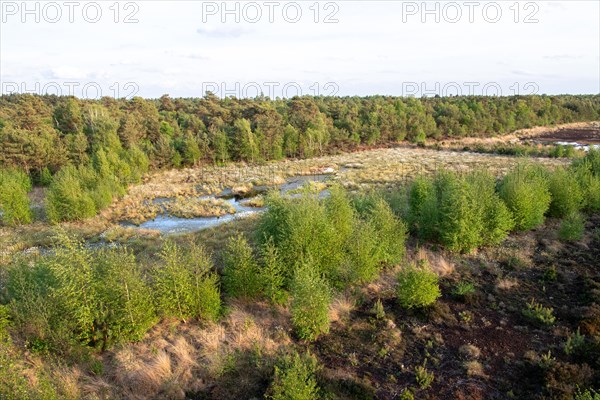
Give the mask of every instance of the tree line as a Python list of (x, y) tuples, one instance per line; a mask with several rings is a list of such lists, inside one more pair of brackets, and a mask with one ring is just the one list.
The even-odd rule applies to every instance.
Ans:
[(588, 95), (488, 97), (407, 98), (382, 96), (362, 97), (298, 97), (272, 100), (266, 97), (250, 99), (220, 98), (208, 93), (202, 98), (170, 98), (167, 94), (158, 99), (115, 99), (106, 97), (99, 100), (85, 100), (66, 96), (17, 94), (0, 96), (0, 167), (20, 167), (40, 181), (69, 164), (80, 166), (92, 163), (101, 149), (107, 156), (126, 160), (144, 155), (150, 168), (169, 168), (195, 165), (201, 162), (222, 163), (229, 161), (259, 162), (290, 157), (308, 157), (364, 145), (370, 146), (406, 140), (420, 142), (428, 138), (496, 135), (534, 126), (600, 119), (600, 95)]

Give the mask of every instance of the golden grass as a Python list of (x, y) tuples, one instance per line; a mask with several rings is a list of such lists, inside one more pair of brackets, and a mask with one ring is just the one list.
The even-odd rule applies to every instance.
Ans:
[(352, 310), (354, 310), (356, 303), (355, 299), (353, 297), (346, 294), (339, 294), (331, 303), (329, 309), (329, 317), (331, 322), (342, 322), (347, 321)]

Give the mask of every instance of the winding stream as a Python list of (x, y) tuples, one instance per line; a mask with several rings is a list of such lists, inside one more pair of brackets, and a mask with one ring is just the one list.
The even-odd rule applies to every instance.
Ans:
[[(121, 222), (121, 226), (143, 229), (155, 230), (165, 235), (185, 233), (193, 232), (221, 225), (239, 218), (244, 218), (264, 211), (266, 207), (251, 207), (243, 204), (261, 194), (265, 193), (274, 187), (262, 186), (257, 186), (252, 189), (249, 196), (234, 196), (230, 189), (226, 189), (220, 194), (216, 196), (201, 196), (200, 199), (223, 199), (234, 207), (236, 213), (213, 217), (206, 217), (184, 218), (176, 217), (167, 213), (163, 213), (150, 220), (144, 222), (138, 225), (125, 221)], [(330, 180), (334, 174), (320, 174), (318, 175), (309, 175), (297, 176), (289, 178), (282, 185), (276, 186), (282, 195), (295, 196), (295, 194), (288, 194), (310, 182), (324, 182)], [(167, 198), (158, 198), (153, 200), (156, 203), (164, 203), (172, 200)], [(320, 196), (325, 196), (327, 191), (324, 190), (320, 192)]]

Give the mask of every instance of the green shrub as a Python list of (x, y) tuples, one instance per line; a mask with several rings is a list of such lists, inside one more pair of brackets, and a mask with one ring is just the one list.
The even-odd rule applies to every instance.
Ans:
[(0, 211), (2, 211), (1, 218), (4, 224), (11, 226), (31, 223), (32, 219), (32, 213), (30, 207), (30, 203), (28, 195), (24, 188), (16, 181), (5, 179), (0, 185)]
[(378, 240), (376, 228), (369, 221), (357, 220), (351, 236), (346, 243), (346, 260), (339, 270), (337, 278), (329, 281), (336, 286), (343, 286), (347, 284), (363, 283), (371, 281), (377, 277), (382, 265), (381, 263), (382, 243)]
[(522, 231), (531, 229), (541, 225), (544, 221), (544, 216), (550, 204), (551, 198), (546, 177), (544, 171), (539, 167), (528, 165), (520, 165), (506, 175), (500, 184), (499, 189), (500, 195), (512, 213), (515, 221), (515, 228)]
[(440, 234), (439, 239), (447, 248), (453, 251), (468, 252), (480, 246), (483, 242), (482, 233), (484, 229), (483, 208), (478, 202), (478, 193), (474, 185), (470, 185), (466, 179), (462, 179), (453, 174), (440, 174), (436, 179), (438, 190), (439, 230)]
[(578, 180), (576, 175), (572, 170), (559, 167), (550, 174), (549, 181), (549, 189), (551, 196), (551, 202), (548, 211), (549, 216), (560, 218), (580, 210), (583, 202), (583, 194)]
[(598, 392), (593, 389), (588, 389), (583, 391), (580, 389), (578, 389), (576, 394), (575, 395), (574, 400), (600, 400), (600, 392)]
[(14, 182), (19, 186), (26, 192), (30, 192), (32, 188), (32, 183), (29, 175), (20, 169), (14, 168), (10, 168), (6, 169), (0, 169), (0, 185), (6, 181), (10, 181)]
[(53, 223), (68, 221), (80, 220), (94, 216), (97, 210), (94, 200), (89, 193), (83, 186), (79, 170), (72, 166), (66, 166), (57, 173), (49, 187), (46, 199), (46, 210), (49, 221)]
[(44, 257), (37, 262), (17, 262), (9, 268), (7, 287), (7, 293), (15, 321), (30, 343), (35, 343), (36, 347), (68, 352), (75, 344), (97, 346), (103, 350), (115, 343), (140, 339), (155, 322), (155, 317), (150, 290), (145, 282), (133, 255), (124, 249), (116, 248), (95, 251), (83, 247), (81, 243), (61, 233), (58, 237), (58, 244), (55, 248), (55, 254)]
[(566, 241), (577, 241), (582, 239), (584, 233), (585, 227), (585, 221), (583, 217), (580, 213), (575, 212), (568, 215), (563, 219), (559, 228), (559, 239)]
[[(314, 193), (303, 192), (299, 198), (283, 198), (277, 194), (267, 196), (266, 204), (269, 209), (262, 215), (258, 230), (258, 239), (263, 242), (271, 237), (278, 250), (290, 278), (297, 266), (310, 259), (315, 263), (330, 280), (334, 281), (338, 279), (340, 273), (339, 269), (344, 258), (343, 240), (342, 233), (338, 233), (329, 217), (333, 213), (331, 201), (329, 211)], [(342, 225), (344, 221), (340, 220), (336, 222)]]
[(320, 275), (317, 268), (310, 264), (306, 263), (296, 269), (291, 285), (291, 291), (292, 301), (290, 310), (293, 325), (299, 338), (305, 340), (315, 340), (320, 334), (329, 332), (329, 306), (331, 299), (331, 291), (328, 284)]
[(301, 355), (295, 352), (293, 355), (287, 355), (281, 358), (275, 368), (275, 374), (274, 379), (269, 389), (267, 398), (275, 400), (313, 400), (319, 397), (319, 390), (316, 378), (316, 374), (318, 370), (318, 362), (315, 357), (308, 353)]
[(461, 177), (455, 173), (449, 172), (440, 173), (433, 179), (420, 178), (413, 182), (410, 192), (410, 218), (416, 226), (417, 233), (421, 238), (438, 241), (451, 250), (461, 252), (468, 252), (482, 245), (488, 245), (497, 244), (504, 240), (513, 226), (513, 220), (510, 212), (501, 200), (495, 190), (495, 182), (493, 176), (484, 172), (476, 171)]
[(284, 266), (279, 255), (278, 250), (270, 239), (263, 245), (262, 254), (262, 263), (260, 271), (260, 278), (262, 290), (266, 298), (275, 304), (284, 304), (287, 298), (287, 293), (285, 289), (286, 283), (285, 281)]
[(202, 247), (192, 244), (187, 250), (170, 241), (166, 241), (161, 252), (162, 263), (155, 267), (152, 272), (153, 292), (155, 303), (159, 314), (166, 317), (174, 317), (184, 320), (191, 317), (209, 320), (216, 320), (220, 314), (221, 304), (218, 277), (214, 271), (210, 258)]
[(567, 355), (571, 355), (580, 351), (584, 348), (585, 344), (585, 336), (581, 334), (579, 328), (578, 328), (576, 332), (568, 337), (564, 345), (564, 350)]
[(427, 307), (435, 303), (437, 299), (442, 295), (438, 283), (438, 276), (424, 265), (419, 267), (411, 266), (405, 268), (398, 273), (397, 279), (398, 283), (397, 294), (397, 300), (402, 307), (406, 309)]
[(461, 281), (457, 283), (452, 291), (453, 295), (462, 299), (465, 299), (475, 294), (476, 290), (474, 285), (470, 282), (465, 281)]
[(575, 163), (573, 169), (581, 190), (583, 199), (582, 208), (590, 212), (596, 212), (600, 211), (600, 175), (595, 175), (592, 171), (590, 163)]
[(241, 235), (230, 238), (227, 244), (223, 257), (224, 264), (223, 275), (223, 283), (226, 293), (232, 297), (253, 298), (259, 294), (261, 289), (261, 282), (258, 265), (255, 260), (252, 249), (245, 238)]
[(556, 318), (553, 314), (553, 309), (544, 306), (535, 302), (532, 298), (531, 302), (527, 303), (526, 308), (522, 310), (522, 314), (528, 319), (535, 324), (540, 325), (545, 325), (549, 326), (554, 324)]
[(374, 228), (375, 234), (379, 249), (378, 260), (391, 265), (397, 264), (401, 262), (405, 254), (405, 242), (407, 235), (407, 229), (404, 223), (394, 215), (393, 211), (385, 200), (381, 199), (377, 199), (374, 204), (369, 210), (366, 218)]
[(434, 240), (437, 236), (438, 212), (436, 191), (431, 178), (419, 177), (412, 182), (409, 191), (409, 221), (412, 226), (419, 237), (424, 240)]
[(424, 366), (417, 366), (415, 369), (415, 378), (417, 383), (421, 389), (425, 389), (431, 386), (434, 380), (434, 376), (433, 372), (429, 372)]

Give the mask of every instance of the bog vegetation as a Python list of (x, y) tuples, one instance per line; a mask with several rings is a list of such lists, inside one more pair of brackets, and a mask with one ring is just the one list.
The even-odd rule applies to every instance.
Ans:
[[(137, 254), (125, 246), (93, 247), (58, 228), (53, 247), (41, 255), (17, 255), (7, 267), (0, 268), (0, 366), (0, 398), (57, 398), (51, 378), (40, 376), (34, 388), (23, 378), (18, 341), (34, 355), (67, 363), (85, 360), (93, 371), (102, 368), (92, 361), (98, 356), (142, 339), (163, 321), (214, 327), (224, 319), (235, 302), (268, 304), (273, 313), (285, 309), (293, 339), (301, 347), (326, 338), (332, 327), (332, 303), (343, 294), (356, 293), (385, 274), (394, 274), (392, 295), (401, 312), (419, 317), (437, 313), (444, 284), (426, 261), (413, 261), (406, 255), (406, 243), (438, 247), (454, 254), (470, 254), (483, 247), (499, 246), (511, 233), (539, 228), (547, 218), (560, 220), (556, 235), (569, 244), (581, 240), (588, 215), (600, 211), (600, 151), (591, 151), (568, 166), (550, 170), (524, 161), (499, 178), (481, 170), (421, 176), (393, 188), (354, 192), (332, 184), (323, 197), (308, 188), (286, 197), (274, 191), (265, 196), (265, 208), (251, 232), (232, 235), (214, 255), (197, 242), (165, 240), (154, 258), (144, 246)], [(517, 98), (398, 99), (382, 97), (363, 99), (300, 98), (289, 100), (218, 100), (211, 95), (199, 100), (145, 100), (88, 102), (54, 97), (12, 96), (0, 98), (0, 140), (3, 144), (0, 201), (3, 225), (31, 223), (33, 217), (28, 197), (33, 182), (48, 185), (45, 210), (48, 220), (55, 223), (89, 218), (108, 205), (151, 168), (177, 167), (207, 161), (222, 163), (232, 159), (254, 162), (285, 157), (309, 156), (361, 144), (370, 145), (408, 138), (468, 135), (487, 130), (496, 133), (537, 124), (597, 118), (598, 111), (594, 96), (527, 97)], [(263, 394), (274, 399), (313, 399), (323, 394), (319, 362), (310, 352), (283, 353), (272, 363)], [(540, 330), (555, 325), (559, 311), (532, 299), (517, 310), (520, 317)], [(378, 330), (385, 333), (396, 327), (388, 316), (390, 305), (379, 300), (368, 307)], [(463, 306), (477, 298), (480, 287), (462, 280), (452, 287), (452, 294)], [(420, 391), (436, 385), (438, 379), (423, 362), (411, 372)], [(471, 374), (483, 374), (476, 360), (468, 360)], [(217, 375), (226, 378), (231, 371), (226, 359)], [(16, 152), (24, 140), (36, 155)], [(473, 316), (463, 310), (458, 316), (467, 325)], [(586, 339), (571, 339), (568, 351), (575, 354), (574, 340), (584, 343)], [(376, 356), (385, 358), (390, 350), (383, 345)], [(547, 369), (553, 363), (551, 355), (542, 361)], [(243, 321), (244, 329), (251, 330), (253, 321)], [(581, 397), (596, 394), (582, 388)], [(556, 271), (543, 278), (556, 281)], [(210, 354), (220, 358), (218, 347)]]
[[(309, 157), (364, 145), (370, 146), (406, 140), (421, 142), (427, 138), (459, 137), (507, 133), (519, 128), (598, 119), (600, 115), (598, 96), (522, 96), (502, 98), (470, 97), (409, 99), (378, 96), (366, 98), (300, 97), (287, 100), (218, 98), (209, 93), (202, 99), (171, 99), (166, 95), (156, 100), (117, 100), (105, 98), (98, 101), (81, 100), (70, 97), (19, 95), (1, 96), (0, 104), (0, 169), (25, 171), (37, 184), (50, 185), (47, 198), (47, 217), (52, 222), (80, 220), (96, 214), (123, 193), (128, 184), (137, 182), (148, 169), (194, 166), (200, 163), (223, 163), (230, 161), (258, 162), (293, 157)], [(30, 221), (23, 192), (28, 189), (9, 178), (4, 184), (3, 206), (6, 224), (22, 224)], [(8, 171), (2, 175), (14, 176), (14, 172)]]

